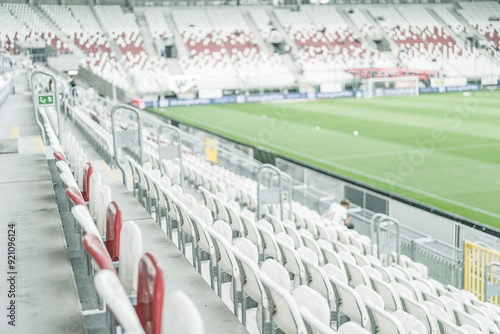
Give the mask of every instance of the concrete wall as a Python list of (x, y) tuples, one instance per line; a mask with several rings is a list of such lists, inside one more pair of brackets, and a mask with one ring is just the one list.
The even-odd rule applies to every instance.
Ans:
[[(78, 77), (84, 80), (93, 86), (101, 95), (109, 97), (111, 100), (113, 97), (113, 88), (112, 84), (104, 80), (86, 69), (79, 67)], [(124, 91), (118, 88), (116, 88), (117, 99), (121, 101), (127, 101), (126, 96)]]

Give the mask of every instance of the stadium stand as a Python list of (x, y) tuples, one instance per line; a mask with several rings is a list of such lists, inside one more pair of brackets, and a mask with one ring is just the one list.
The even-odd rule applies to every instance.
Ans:
[[(356, 229), (334, 225), (313, 206), (306, 206), (288, 193), (284, 200), (272, 174), (260, 173), (264, 165), (221, 144), (219, 161), (210, 158), (205, 140), (180, 130), (178, 141), (160, 135), (157, 128), (166, 122), (138, 110), (101, 97), (83, 88), (68, 89), (64, 84), (58, 97), (64, 112), (51, 105), (45, 106), (36, 98), (54, 91), (45, 68), (40, 72), (9, 57), (9, 70), (2, 61), (0, 84), (0, 135), (22, 119), (26, 121), (21, 130), (28, 144), (17, 143), (19, 151), (1, 156), (0, 190), (5, 204), (5, 218), (16, 221), (19, 231), (19, 291), (19, 327), (23, 332), (132, 333), (273, 333), (277, 328), (286, 333), (500, 333), (500, 308), (485, 298), (485, 292), (463, 290), (459, 278), (466, 271), (460, 262), (476, 258), (399, 223), (396, 219), (352, 205)], [(434, 12), (447, 26), (443, 27), (427, 8), (413, 6), (383, 7), (369, 6), (368, 13), (400, 49), (392, 51), (402, 64), (396, 64), (365, 40), (380, 34), (360, 9), (351, 11), (350, 18), (360, 37), (338, 8), (306, 8), (302, 11), (253, 9), (174, 9), (170, 13), (190, 56), (178, 59), (183, 74), (196, 76), (197, 89), (221, 88), (246, 90), (293, 86), (295, 77), (279, 55), (267, 53), (245, 17), (246, 13), (265, 41), (278, 31), (272, 25), (274, 15), (298, 50), (295, 63), (303, 70), (302, 76), (313, 86), (329, 82), (327, 78), (354, 68), (403, 66), (409, 68), (435, 70), (448, 77), (473, 77), (500, 74), (500, 70), (488, 56), (454, 38), (449, 32), (459, 36), (468, 31), (446, 7), (434, 7)], [(165, 59), (148, 56), (135, 15), (118, 6), (76, 6), (40, 5), (39, 9), (86, 55), (79, 64), (126, 90), (131, 84), (138, 92), (158, 92), (166, 90), (160, 80), (171, 75)], [(17, 54), (16, 43), (44, 41), (64, 53), (73, 48), (51, 32), (33, 6), (10, 4), (0, 6), (0, 19), (4, 17), (9, 29), (1, 33), (2, 49)], [(489, 3), (476, 8), (461, 2), (461, 13), (474, 28), (498, 45), (497, 29), (475, 23), (476, 13), (500, 8)], [(167, 25), (166, 11), (144, 11), (154, 42), (174, 34)], [(181, 154), (160, 159), (162, 145), (170, 154), (177, 143)], [(278, 202), (262, 202), (266, 189), (281, 198)], [(303, 189), (305, 184), (290, 179), (290, 189)], [(118, 111), (127, 109), (138, 113), (135, 120)], [(426, 253), (417, 248), (422, 244), (437, 244)], [(461, 254), (448, 261), (446, 251)], [(465, 66), (473, 60), (477, 68)], [(279, 181), (286, 177), (278, 170)], [(121, 178), (114, 173), (120, 166)], [(380, 228), (387, 238), (380, 239)], [(246, 174), (241, 164), (251, 170)]]

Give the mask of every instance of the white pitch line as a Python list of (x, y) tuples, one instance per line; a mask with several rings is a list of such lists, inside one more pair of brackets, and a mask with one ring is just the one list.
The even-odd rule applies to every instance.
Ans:
[[(355, 159), (360, 158), (379, 157), (399, 155), (410, 154), (417, 150), (424, 150), (416, 147), (411, 150), (397, 151), (393, 151), (370, 153), (338, 156), (336, 157), (328, 158), (327, 161), (335, 161)], [(461, 146), (445, 147), (432, 149), (432, 152), (441, 152), (454, 151), (468, 149), (494, 147), (500, 146), (500, 143), (490, 143), (486, 144), (468, 145)]]
[[(303, 153), (293, 151), (279, 145), (267, 143), (265, 144), (272, 148), (277, 148), (293, 155), (297, 155), (316, 161), (324, 163), (333, 167), (375, 180), (388, 184), (387, 180), (378, 176), (364, 172), (341, 165)], [(500, 218), (500, 215), (484, 210), (459, 202), (446, 198), (415, 188), (397, 183), (394, 186), (407, 190), (432, 198), (455, 205), (461, 207), (497, 218)], [(242, 137), (242, 134), (214, 125), (210, 125), (204, 122), (182, 115), (183, 118), (190, 120), (194, 123), (203, 124), (209, 127), (217, 129), (223, 132), (230, 133), (238, 137)], [(253, 137), (246, 136), (250, 141), (254, 141)]]

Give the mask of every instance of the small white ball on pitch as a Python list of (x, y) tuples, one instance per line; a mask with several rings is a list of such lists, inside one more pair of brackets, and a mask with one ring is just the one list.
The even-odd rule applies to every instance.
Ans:
[(318, 126), (316, 126), (315, 129), (316, 131), (320, 131), (320, 127)]
[(266, 115), (262, 115), (261, 117), (262, 119), (266, 119), (268, 117)]
[(353, 130), (353, 135), (356, 136), (360, 135), (359, 134), (359, 133), (356, 129), (354, 132)]

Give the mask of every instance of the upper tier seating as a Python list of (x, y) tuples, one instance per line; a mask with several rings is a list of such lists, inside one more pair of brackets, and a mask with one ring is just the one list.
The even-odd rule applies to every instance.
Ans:
[[(190, 53), (189, 58), (180, 58), (180, 66), (185, 74), (204, 74), (218, 77), (215, 87), (228, 88), (236, 88), (245, 86), (251, 88), (271, 86), (284, 86), (293, 84), (293, 77), (284, 64), (280, 60), (278, 55), (268, 54), (261, 49), (239, 10), (231, 9), (219, 9), (215, 10), (180, 10), (172, 11), (174, 20)], [(199, 78), (197, 84), (199, 88), (206, 88), (213, 87), (214, 82), (210, 80), (203, 80)]]

